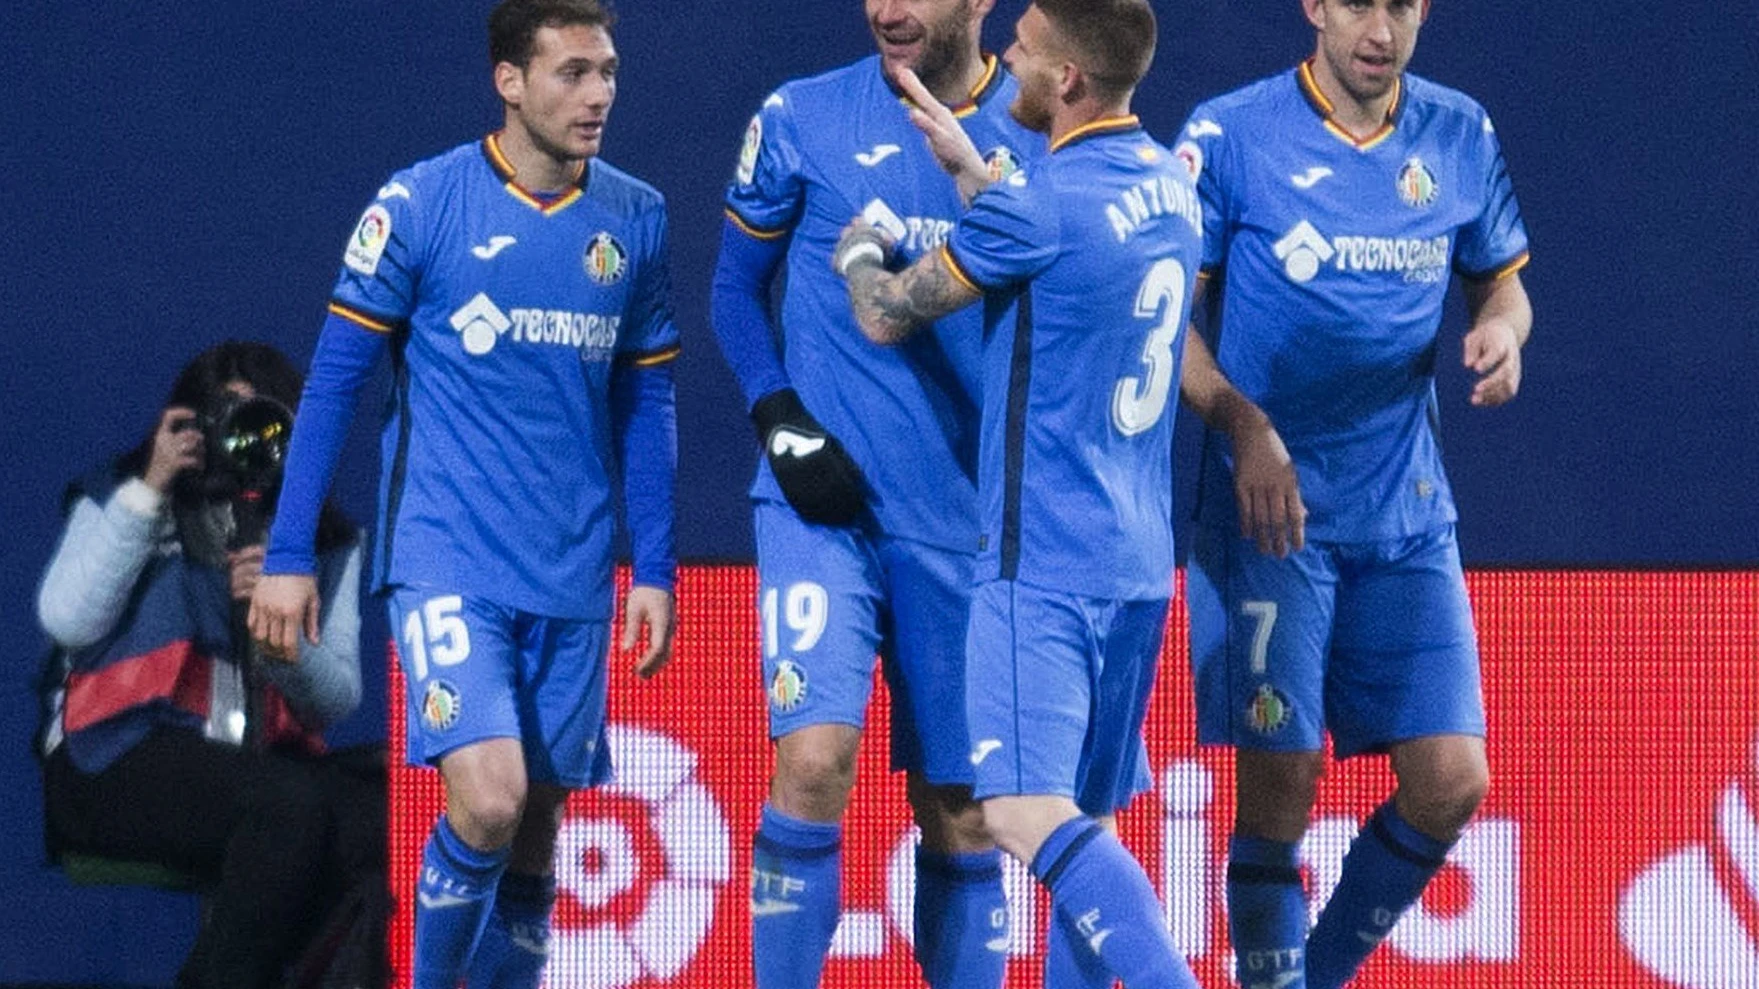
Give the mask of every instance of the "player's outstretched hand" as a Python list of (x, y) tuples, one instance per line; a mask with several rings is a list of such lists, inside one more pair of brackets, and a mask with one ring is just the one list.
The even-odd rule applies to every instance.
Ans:
[(1235, 462), (1235, 482), (1242, 536), (1255, 540), (1261, 553), (1284, 558), (1291, 551), (1300, 551), (1305, 545), (1304, 529), (1307, 512), (1301, 497), (1296, 472), (1286, 447), (1268, 418), (1260, 413), (1230, 432)]
[(787, 501), (804, 520), (817, 524), (839, 526), (853, 523), (865, 503), (863, 474), (837, 439), (826, 431), (804, 407), (795, 391), (790, 388), (776, 391), (758, 400), (751, 413), (771, 469)]
[(656, 675), (671, 659), (676, 622), (673, 595), (668, 591), (658, 587), (635, 585), (629, 591), (625, 604), (625, 618), (620, 648), (624, 654), (634, 650), (640, 641), (642, 630), (646, 630), (647, 646), (636, 659), (634, 672), (644, 679)]
[(247, 623), (252, 638), (265, 656), (291, 662), (298, 659), (298, 640), (302, 627), (306, 639), (313, 645), (319, 644), (319, 596), (314, 576), (305, 574), (262, 575), (257, 581), (251, 595)]
[(1509, 401), (1518, 393), (1522, 372), (1521, 347), (1515, 330), (1506, 323), (1496, 320), (1487, 320), (1476, 325), (1464, 338), (1464, 362), (1466, 367), (1480, 376), (1470, 396), (1470, 404), (1481, 407), (1497, 407)]
[(991, 181), (984, 159), (951, 111), (931, 94), (912, 70), (906, 68), (899, 71), (897, 81), (912, 104), (909, 110), (910, 120), (924, 134), (931, 151), (944, 171), (954, 178), (963, 201), (967, 203)]

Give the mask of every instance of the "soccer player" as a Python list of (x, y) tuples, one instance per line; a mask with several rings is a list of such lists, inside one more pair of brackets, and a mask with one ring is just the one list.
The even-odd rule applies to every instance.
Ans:
[[(1218, 429), (1241, 415), (1269, 415), (1293, 459), (1300, 488), (1239, 512), (1228, 484), (1239, 479), (1224, 444), (1209, 441), (1190, 578), (1190, 610), (1201, 741), (1238, 749), (1237, 808), (1227, 882), (1231, 931), (1242, 985), (1333, 989), (1346, 983), (1436, 872), (1489, 785), (1476, 644), (1454, 531), (1455, 507), (1439, 455), (1433, 377), (1443, 303), (1452, 272), (1461, 277), (1471, 325), (1464, 338), (1463, 363), (1480, 376), (1470, 396), (1474, 406), (1499, 406), (1515, 395), (1532, 314), (1517, 271), (1527, 262), (1527, 240), (1494, 130), (1482, 107), (1459, 93), (1404, 73), (1429, 6), (1425, 0), (1302, 0), (1318, 38), (1314, 55), (1296, 68), (1200, 105), (1188, 122), (1179, 152), (1199, 173), (1206, 225), (1201, 295), (1217, 315), (1215, 361), (1194, 337), (1185, 397)], [(1398, 789), (1371, 817), (1348, 852), (1341, 881), (1309, 934), (1296, 854), (1313, 806), (1326, 730), (1339, 758), (1389, 751)]]
[(407, 679), (410, 761), (439, 765), (447, 803), (424, 851), (415, 901), (414, 986), (535, 987), (541, 976), (554, 897), (553, 847), (567, 792), (609, 779), (606, 727), (607, 658), (614, 602), (612, 473), (620, 468), (635, 560), (620, 648), (628, 652), (647, 633), (634, 670), (650, 677), (670, 658), (673, 615), (672, 485), (676, 457), (671, 364), (679, 342), (669, 309), (665, 205), (658, 192), (597, 158), (618, 75), (610, 18), (596, 0), (502, 0), (489, 17), (490, 58), (505, 117), (501, 130), (396, 174), (380, 189), (349, 241), (294, 430), (281, 505), (250, 619), (253, 634), (269, 648), (289, 651), (301, 631), (315, 642), (311, 530), (359, 388), (382, 353), (392, 351), (394, 383), (385, 426), (375, 586), (385, 592)]
[[(860, 217), (845, 230), (834, 258), (865, 336), (878, 343), (906, 344), (923, 324), (986, 297), (979, 501), (983, 535), (967, 639), (967, 706), (977, 796), (994, 839), (1048, 887), (1060, 929), (1077, 931), (1083, 953), (1077, 972), (1051, 973), (1056, 986), (1196, 987), (1197, 983), (1173, 946), (1147, 874), (1099, 818), (1112, 815), (1147, 784), (1146, 754), (1141, 735), (1166, 619), (1173, 569), (1171, 415), (1202, 230), (1197, 197), (1185, 165), (1145, 135), (1129, 109), (1132, 92), (1153, 58), (1156, 24), (1147, 0), (1037, 0), (1020, 19), (1006, 59), (1020, 86), (1011, 114), (1049, 138), (1049, 154), (978, 193), (941, 248), (894, 275), (890, 235)], [(918, 100), (915, 118), (962, 189), (975, 190), (988, 180), (980, 157), (951, 115)]]
[[(891, 765), (908, 773), (907, 794), (923, 837), (916, 858), (914, 949), (924, 979), (936, 989), (993, 989), (1002, 979), (1010, 937), (998, 855), (970, 795), (973, 768), (964, 724), (963, 636), (978, 535), (974, 498), (979, 337), (976, 313), (954, 316), (903, 348), (875, 348), (858, 334), (829, 258), (843, 224), (860, 212), (897, 233), (904, 256), (918, 257), (938, 248), (961, 208), (959, 194), (913, 127), (896, 81), (904, 69), (919, 72), (934, 102), (950, 104), (999, 175), (1043, 149), (1043, 140), (1008, 118), (1015, 83), (979, 45), (980, 28), (993, 0), (866, 0), (866, 16), (879, 53), (819, 76), (788, 82), (766, 99), (749, 125), (727, 203), (711, 313), (721, 347), (738, 378), (765, 452), (753, 488), (764, 677), (776, 761), (755, 844), (751, 894), (755, 975), (759, 989), (807, 989), (817, 986), (840, 914), (841, 830), (878, 651), (892, 698)], [(774, 321), (769, 311), (771, 283), (785, 270), (785, 289)]]

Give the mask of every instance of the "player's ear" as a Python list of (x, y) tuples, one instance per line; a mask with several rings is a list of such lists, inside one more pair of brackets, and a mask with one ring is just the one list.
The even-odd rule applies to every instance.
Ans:
[(1431, 6), (1431, 0), (1422, 0), (1420, 11), (1420, 24), (1426, 22), (1430, 12)]
[(1070, 61), (1066, 61), (1061, 64), (1058, 91), (1059, 100), (1066, 105), (1078, 102), (1087, 94), (1088, 88), (1087, 80), (1078, 65)]
[(1304, 15), (1311, 25), (1317, 30), (1325, 30), (1325, 12), (1324, 0), (1301, 0)]
[(519, 106), (523, 99), (524, 78), (525, 74), (522, 68), (510, 62), (503, 61), (496, 64), (493, 71), (493, 80), (496, 91), (504, 103), (510, 106)]

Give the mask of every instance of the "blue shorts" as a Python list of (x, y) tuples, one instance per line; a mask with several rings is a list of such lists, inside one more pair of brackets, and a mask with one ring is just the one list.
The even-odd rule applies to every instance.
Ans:
[(1153, 687), (1167, 618), (1168, 600), (1114, 601), (1043, 590), (1011, 581), (997, 580), (983, 583), (974, 594), (967, 640), (967, 707), (973, 741), (968, 759), (976, 768), (975, 796), (1058, 795), (1072, 798), (1085, 813), (1098, 816), (1117, 812), (1152, 784), (1142, 729)]
[(891, 696), (891, 765), (942, 785), (969, 785), (972, 778), (964, 716), (964, 638), (974, 557), (910, 541), (873, 536), (859, 529), (818, 526), (804, 522), (786, 505), (761, 500), (754, 503), (759, 576), (758, 607), (772, 740), (814, 724), (847, 724), (861, 729), (872, 688), (875, 657), (879, 656)]
[(448, 751), (491, 738), (515, 738), (521, 741), (528, 779), (579, 789), (610, 781), (612, 774), (607, 740), (607, 655), (610, 622), (570, 620), (533, 615), (480, 599), (399, 584), (389, 593), (389, 615), (406, 681), (407, 760), (411, 765), (436, 764)]
[(1314, 543), (1282, 560), (1259, 553), (1252, 542), (1207, 526), (1196, 531), (1188, 578), (1191, 642), (1200, 742), (1272, 751), (1318, 751), (1329, 729), (1338, 758), (1385, 749), (1397, 742), (1438, 734), (1485, 735), (1476, 636), (1452, 525), (1415, 536), (1373, 543)]

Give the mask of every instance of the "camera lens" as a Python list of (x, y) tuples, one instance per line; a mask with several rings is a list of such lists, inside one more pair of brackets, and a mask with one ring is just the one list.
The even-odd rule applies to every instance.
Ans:
[(280, 468), (290, 434), (291, 418), (287, 409), (274, 400), (258, 397), (241, 402), (228, 412), (218, 430), (217, 444), (231, 468), (244, 478), (267, 478)]

